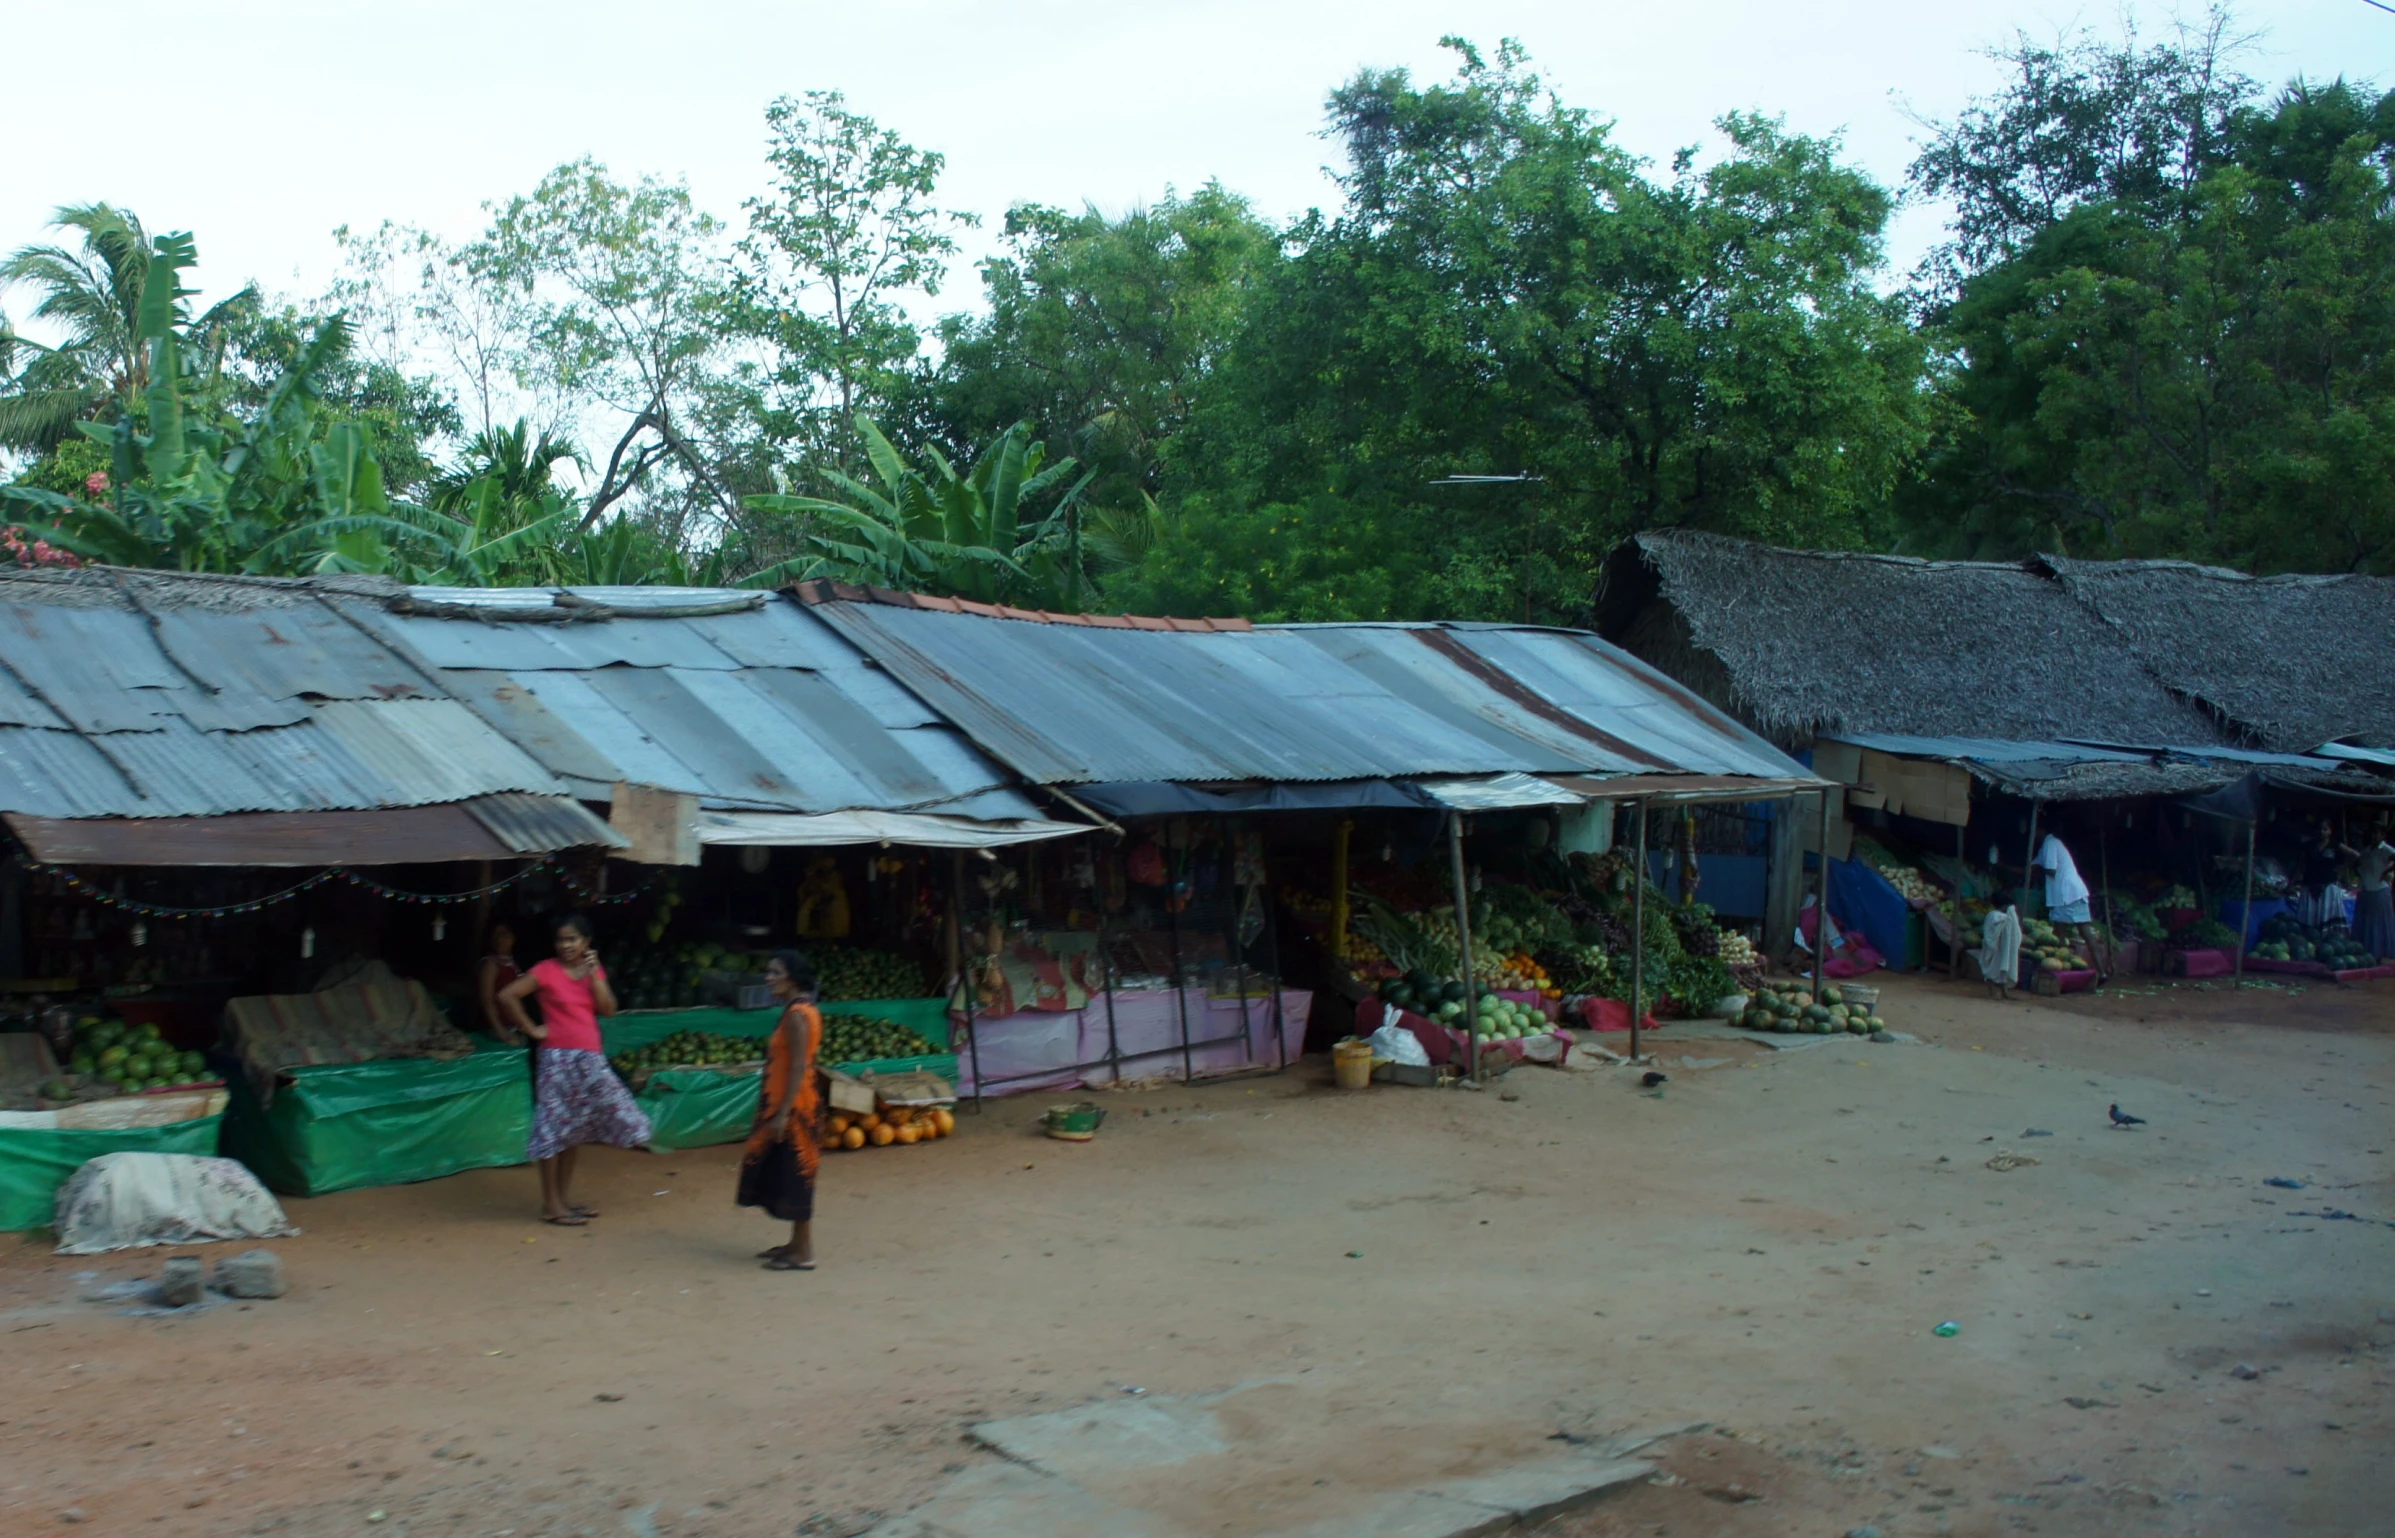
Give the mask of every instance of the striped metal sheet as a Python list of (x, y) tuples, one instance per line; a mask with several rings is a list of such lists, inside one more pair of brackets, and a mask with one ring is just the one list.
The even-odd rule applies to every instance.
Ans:
[(574, 590), (575, 597), (616, 610), (608, 618), (561, 624), (523, 620), (549, 600), (544, 592), (508, 595), (417, 589), (409, 595), (421, 605), (467, 603), (489, 619), (354, 609), (363, 623), (433, 670), (449, 690), (548, 769), (595, 799), (620, 780), (693, 794), (715, 809), (803, 813), (923, 810), (1009, 820), (1042, 816), (1011, 775), (808, 610), (777, 596), (741, 613), (674, 612), (760, 596), (735, 590)]
[(1809, 783), (1807, 771), (1744, 727), (1600, 639), (1583, 633), (1501, 625), (1307, 625), (1223, 631), (1156, 630), (995, 618), (868, 601), (817, 598), (808, 607), (988, 752), (1034, 782), (1051, 785), (1234, 781), (1301, 782), (1496, 774), (1694, 774)]

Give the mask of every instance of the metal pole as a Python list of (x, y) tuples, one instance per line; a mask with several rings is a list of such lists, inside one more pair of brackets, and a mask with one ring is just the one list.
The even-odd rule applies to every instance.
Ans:
[(983, 1072), (978, 1050), (978, 1034), (975, 1003), (975, 983), (970, 971), (970, 947), (966, 941), (965, 881), (963, 876), (964, 852), (960, 849), (954, 852), (952, 863), (952, 900), (953, 922), (957, 943), (957, 973), (964, 1002), (968, 1051), (974, 1074), (974, 1105), (977, 1112), (983, 1109)]
[(1967, 858), (1966, 845), (1967, 829), (1966, 825), (1957, 825), (1956, 838), (1957, 865), (1950, 909), (1952, 929), (1950, 940), (1950, 980), (1959, 980), (1960, 946), (1963, 934), (1963, 904), (1962, 887)]
[(1640, 1055), (1641, 1027), (1643, 1012), (1644, 931), (1644, 893), (1647, 882), (1649, 802), (1642, 799), (1634, 804), (1637, 821), (1633, 897), (1630, 1017), (1630, 1058), (1635, 1061)]
[(1451, 811), (1448, 815), (1453, 886), (1459, 944), (1459, 959), (1465, 991), (1465, 1016), (1468, 1038), (1467, 1061), (1469, 1076), (1478, 1083), (1480, 1074), (1477, 998), (1478, 994), (1474, 973), (1469, 911), (1469, 895), (1463, 846), (1462, 813)]
[(2099, 868), (2104, 910), (2103, 917), (2092, 926), (2091, 946), (2101, 948), (2102, 958), (2091, 956), (2098, 966), (2101, 980), (2108, 981), (2112, 970), (2111, 959), (2114, 953), (2114, 937), (2112, 921), (2113, 908), (2109, 888), (2108, 841), (2108, 811), (2100, 814), (2104, 820), (2099, 823)]
[[(1179, 876), (1185, 872), (1185, 859), (1168, 862), (1167, 879), (1162, 895), (1167, 917), (1184, 1068), (1184, 1084), (1195, 1082), (1186, 993), (1185, 972), (1178, 920), (1174, 899)], [(1168, 854), (1185, 856), (1185, 850), (1173, 849), (1168, 845)]]
[(1812, 994), (1817, 1005), (1820, 1001), (1823, 985), (1828, 930), (1830, 922), (1827, 907), (1827, 880), (1830, 790), (1825, 789), (1820, 795), (1820, 829), (1817, 846), (1817, 918), (1813, 960)]
[[(1242, 904), (1237, 876), (1239, 867), (1240, 843), (1246, 829), (1234, 825), (1230, 865), (1232, 900), (1227, 907), (1228, 916), (1225, 933), (1229, 954), (1238, 981), (1239, 1019), (1244, 1059), (1251, 1066), (1254, 1061), (1252, 1046), (1252, 1023), (1248, 1013), (1247, 969), (1246, 946), (1239, 936)], [(1211, 999), (1209, 995), (1208, 1006), (1210, 1017)]]
[(2247, 946), (2245, 935), (2251, 924), (2250, 913), (2253, 894), (2253, 873), (2258, 819), (2249, 819), (2246, 856), (2244, 872), (2243, 905), (2241, 909), (2239, 932), (2236, 949), (2234, 978), (2241, 984), (2243, 972), (2243, 963)]

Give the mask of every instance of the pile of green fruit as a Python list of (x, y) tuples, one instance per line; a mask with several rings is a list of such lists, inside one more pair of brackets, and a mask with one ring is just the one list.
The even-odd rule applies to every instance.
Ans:
[(2314, 961), (2339, 971), (2375, 966), (2378, 959), (2346, 935), (2317, 936), (2298, 921), (2284, 914), (2268, 919), (2260, 926), (2259, 941), (2249, 953), (2256, 958), (2286, 961)]
[(764, 1038), (685, 1030), (676, 1032), (642, 1047), (613, 1055), (609, 1061), (619, 1075), (629, 1080), (637, 1074), (678, 1067), (709, 1067), (751, 1064), (762, 1060), (767, 1049)]
[(819, 998), (838, 1001), (925, 998), (936, 992), (914, 960), (894, 952), (854, 947), (821, 947), (811, 952), (818, 970)]
[[(1551, 1026), (1539, 1008), (1498, 997), (1495, 993), (1481, 993), (1475, 1001), (1461, 981), (1437, 979), (1422, 971), (1384, 982), (1379, 993), (1385, 1003), (1414, 1012), (1461, 1031), (1469, 1015), (1476, 1014), (1474, 1035), (1481, 1041), (1515, 1039), (1544, 1034)], [(1468, 1009), (1468, 1002), (1477, 1004), (1476, 1012)]]
[[(211, 1081), (203, 1054), (195, 1051), (179, 1051), (165, 1042), (156, 1024), (135, 1025), (88, 1015), (77, 1022), (67, 1070), (79, 1080), (97, 1080), (112, 1094), (126, 1094)], [(60, 1079), (42, 1087), (45, 1098), (63, 1100), (75, 1098), (78, 1086)]]
[(896, 1022), (876, 1017), (849, 1015), (826, 1015), (818, 1060), (828, 1065), (920, 1057), (938, 1053), (941, 1049), (914, 1030)]
[(1739, 1023), (1751, 1030), (1804, 1034), (1866, 1034), (1886, 1028), (1884, 1020), (1858, 1005), (1848, 1004), (1837, 985), (1824, 985), (1819, 1001), (1803, 986), (1775, 986), (1767, 984), (1753, 995)]

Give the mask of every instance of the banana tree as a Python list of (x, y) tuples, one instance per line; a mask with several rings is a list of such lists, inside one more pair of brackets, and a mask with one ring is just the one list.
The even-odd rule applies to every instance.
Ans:
[[(1070, 457), (1049, 465), (1044, 444), (1031, 439), (1025, 423), (1010, 428), (984, 450), (969, 472), (962, 473), (936, 449), (925, 450), (926, 468), (911, 466), (873, 421), (860, 415), (856, 422), (878, 485), (835, 472), (826, 476), (848, 499), (769, 494), (745, 499), (751, 511), (804, 518), (806, 555), (776, 576), (826, 576), (890, 587), (1047, 608), (1078, 607), (1083, 598), (1078, 503), (1092, 476), (1067, 484), (1078, 466)], [(1056, 500), (1038, 520), (1025, 524), (1029, 510), (1052, 493)]]

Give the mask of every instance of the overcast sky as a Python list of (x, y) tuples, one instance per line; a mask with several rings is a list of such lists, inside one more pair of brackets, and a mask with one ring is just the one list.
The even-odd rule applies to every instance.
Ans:
[[(481, 228), (481, 203), (530, 188), (550, 166), (588, 152), (626, 180), (641, 173), (687, 178), (702, 205), (728, 217), (763, 184), (761, 107), (774, 95), (828, 87), (917, 144), (948, 156), (944, 199), (993, 223), (1016, 200), (1122, 209), (1216, 176), (1276, 217), (1332, 201), (1320, 128), (1323, 95), (1361, 65), (1447, 74), (1440, 34), (1519, 38), (1565, 98), (1613, 117), (1626, 146), (1657, 159), (1707, 138), (1712, 117), (1738, 107), (1783, 113), (1799, 131), (1844, 134), (1851, 155), (1888, 183), (1901, 176), (1915, 131), (1904, 107), (1942, 116), (1995, 78), (1975, 49), (2023, 27), (2042, 37), (2080, 20), (2116, 31), (2118, 8), (2027, 0), (1717, 0), (1704, 4), (1611, 0), (1015, 0), (1011, 3), (709, 0), (406, 0), (9, 0), (0, 10), (10, 140), (0, 192), (0, 250), (34, 239), (57, 204), (104, 199), (135, 209), (153, 230), (193, 230), (211, 298), (254, 278), (281, 292), (316, 292), (335, 268), (332, 228), (397, 219), (461, 238)], [(2264, 78), (2347, 75), (2395, 83), (2395, 17), (2357, 0), (2271, 0), (2246, 6), (2247, 21), (2269, 32), (2246, 66)], [(1933, 237), (1935, 217), (1917, 212), (1897, 231), (1900, 262)], [(969, 303), (975, 285), (960, 272), (941, 308)], [(2171, 8), (2138, 8), (2149, 34), (2168, 26)]]

